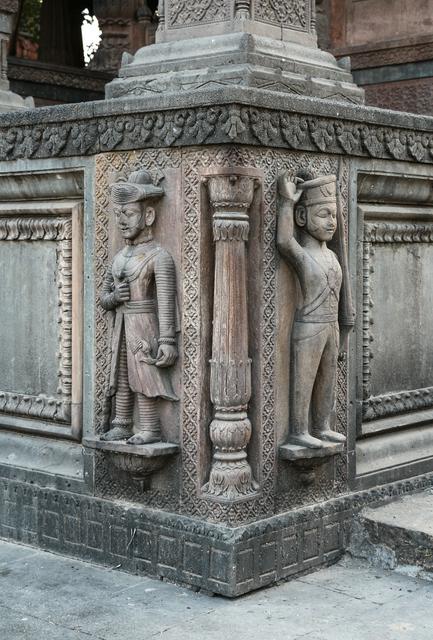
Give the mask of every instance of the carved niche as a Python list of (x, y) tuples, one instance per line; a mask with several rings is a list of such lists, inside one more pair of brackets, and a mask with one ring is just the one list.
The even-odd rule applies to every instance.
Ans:
[[(433, 225), (431, 221), (369, 220), (368, 215), (375, 216), (375, 210), (362, 206), (363, 213), (366, 218), (363, 242), (362, 333), (362, 414), (364, 423), (433, 406), (433, 391), (431, 371), (431, 358), (425, 339), (433, 330), (430, 311), (433, 300), (428, 273), (433, 266)], [(404, 307), (408, 311), (402, 313)]]
[[(28, 199), (22, 202), (0, 202), (0, 261), (3, 283), (0, 294), (0, 338), (2, 345), (0, 356), (0, 427), (77, 439), (81, 437), (82, 409), (82, 207), (80, 202), (61, 200), (32, 202)], [(38, 188), (43, 191), (50, 178), (40, 174)], [(20, 188), (24, 192), (31, 178)], [(14, 178), (8, 177), (10, 189)], [(6, 189), (0, 187), (1, 198)]]
[(111, 346), (110, 368), (106, 389), (106, 430), (99, 439), (87, 438), (85, 444), (90, 447), (107, 451), (115, 467), (131, 474), (134, 479), (146, 478), (164, 466), (166, 457), (178, 451), (177, 445), (162, 442), (160, 419), (160, 400), (178, 402), (168, 370), (174, 365), (178, 357), (177, 340), (178, 332), (175, 267), (172, 255), (154, 240), (153, 227), (157, 215), (154, 206), (164, 194), (164, 190), (152, 181), (152, 175), (145, 169), (132, 172), (127, 179), (120, 179), (111, 185), (111, 198), (117, 226), (125, 244), (115, 255), (106, 272), (99, 303), (107, 313), (111, 314), (112, 326), (108, 336)]
[[(337, 179), (336, 175), (298, 177), (293, 179), (288, 173), (279, 177), (279, 195), (277, 245), (282, 257), (290, 266), (296, 276), (298, 297), (291, 337), (289, 434), (286, 444), (279, 449), (282, 458), (298, 461), (305, 467), (305, 459), (321, 458), (340, 452), (346, 436), (335, 431), (337, 371), (339, 353), (345, 353), (348, 334), (355, 322), (350, 292), (344, 224), (337, 198)], [(327, 246), (335, 237), (338, 256)], [(308, 478), (308, 471), (303, 467), (303, 471)]]

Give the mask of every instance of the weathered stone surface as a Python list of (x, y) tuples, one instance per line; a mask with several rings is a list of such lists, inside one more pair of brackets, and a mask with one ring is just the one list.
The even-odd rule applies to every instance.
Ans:
[(394, 569), (409, 571), (411, 566), (415, 572), (417, 567), (428, 572), (433, 571), (433, 494), (430, 490), (419, 494), (402, 497), (385, 505), (365, 509), (359, 514), (359, 519), (354, 525), (349, 549), (353, 556), (364, 558), (377, 566)]
[(3, 115), (0, 120), (0, 133), (4, 127), (5, 134), (0, 145), (0, 159), (41, 158), (88, 155), (115, 150), (174, 147), (206, 143), (211, 144), (233, 143), (259, 145), (297, 150), (316, 151), (378, 159), (399, 160), (421, 163), (432, 163), (433, 121), (425, 117), (375, 110), (374, 114), (368, 108), (338, 105), (338, 119), (334, 103), (291, 96), (281, 96), (274, 92), (237, 88), (228, 88), (223, 90), (207, 89), (194, 94), (158, 96), (148, 99), (144, 108), (142, 99), (88, 103), (71, 107), (53, 107)]
[(38, 546), (42, 548), (113, 567), (121, 564), (124, 571), (158, 577), (232, 597), (283, 580), (336, 561), (342, 554), (346, 545), (348, 528), (354, 513), (364, 506), (388, 498), (433, 485), (433, 475), (383, 486), (379, 489), (357, 493), (311, 507), (307, 507), (239, 527), (235, 529), (157, 510), (103, 500), (82, 493), (49, 489), (4, 478), (4, 467), (0, 467), (0, 537)]

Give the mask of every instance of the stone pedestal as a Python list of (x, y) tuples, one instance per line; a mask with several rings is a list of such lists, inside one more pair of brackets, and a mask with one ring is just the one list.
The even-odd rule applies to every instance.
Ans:
[(219, 0), (215, 2), (201, 0), (192, 4), (181, 0), (166, 0), (159, 5), (160, 24), (156, 36), (156, 46), (141, 48), (132, 59), (125, 58), (119, 73), (119, 77), (107, 86), (106, 94), (108, 98), (138, 95), (143, 96), (183, 91), (196, 92), (235, 85), (269, 91), (328, 98), (356, 103), (363, 102), (363, 91), (353, 84), (350, 73), (340, 67), (333, 56), (318, 49), (315, 28), (315, 0)]

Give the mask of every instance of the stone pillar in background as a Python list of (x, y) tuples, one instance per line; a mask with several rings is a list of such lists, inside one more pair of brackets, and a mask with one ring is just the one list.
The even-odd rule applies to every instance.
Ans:
[(249, 233), (249, 221), (248, 210), (252, 203), (257, 179), (240, 168), (220, 169), (217, 174), (205, 178), (213, 214), (213, 235), (215, 243), (215, 270), (211, 375), (211, 398), (215, 412), (210, 428), (210, 434), (214, 449), (209, 481), (204, 488), (205, 494), (224, 500), (242, 499), (255, 493), (257, 488), (247, 457), (246, 448), (251, 436), (251, 423), (246, 412), (251, 395), (251, 361), (249, 357), (248, 335), (247, 280), (246, 245)]
[(19, 7), (19, 0), (0, 0), (0, 113), (8, 111), (30, 108), (34, 106), (33, 99), (29, 98), (24, 99), (10, 90), (10, 86), (7, 74), (7, 59), (8, 55), (10, 38), (14, 27), (14, 23)]
[(99, 26), (102, 32), (100, 46), (89, 66), (95, 70), (117, 73), (121, 63), (122, 56), (124, 52), (132, 54), (141, 47), (154, 43), (157, 22), (153, 13), (145, 0), (94, 0), (94, 12), (99, 22)]
[(153, 95), (168, 91), (187, 91), (224, 86), (239, 86), (342, 100), (359, 103), (363, 101), (363, 92), (355, 85), (349, 72), (340, 67), (332, 55), (320, 50), (317, 45), (315, 0), (194, 0), (160, 0), (158, 7), (160, 21), (156, 36), (156, 46), (139, 49), (134, 57), (125, 57), (117, 79), (107, 86), (107, 97), (111, 98), (132, 95)]

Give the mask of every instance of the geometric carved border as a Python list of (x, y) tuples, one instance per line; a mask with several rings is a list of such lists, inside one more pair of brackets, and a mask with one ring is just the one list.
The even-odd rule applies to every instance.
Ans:
[(406, 412), (433, 406), (433, 387), (384, 394), (377, 396), (371, 396), (371, 370), (370, 366), (371, 356), (371, 345), (373, 341), (371, 312), (373, 308), (373, 303), (370, 290), (370, 274), (372, 270), (371, 258), (374, 256), (374, 244), (399, 243), (433, 243), (433, 223), (394, 223), (381, 221), (365, 223), (364, 229), (363, 252), (363, 290), (362, 349), (363, 419), (369, 421)]
[(51, 396), (42, 393), (35, 395), (0, 390), (0, 423), (2, 427), (76, 439), (80, 439), (82, 422), (82, 335), (81, 318), (82, 296), (82, 259), (81, 204), (73, 201), (57, 200), (42, 202), (26, 202), (15, 205), (3, 202), (0, 218), (0, 242), (40, 241), (55, 242), (57, 259), (56, 280), (58, 294), (57, 299), (58, 308), (57, 315), (58, 338), (57, 351), (58, 360), (57, 375), (57, 396)]

